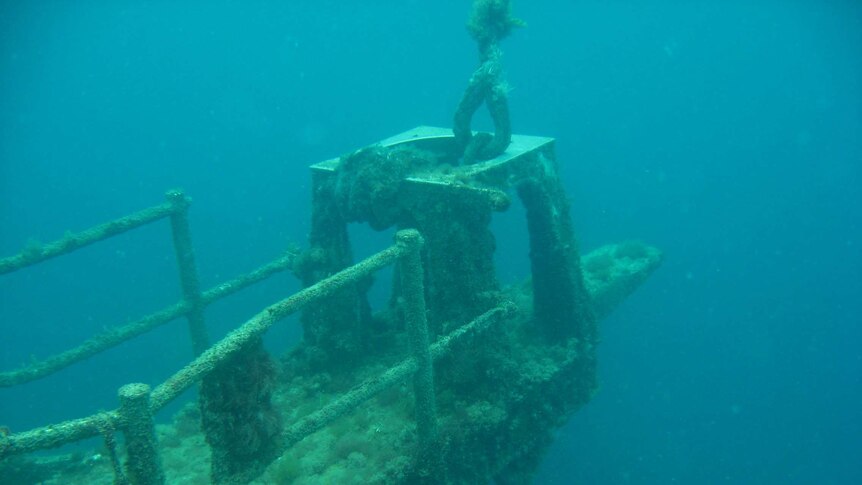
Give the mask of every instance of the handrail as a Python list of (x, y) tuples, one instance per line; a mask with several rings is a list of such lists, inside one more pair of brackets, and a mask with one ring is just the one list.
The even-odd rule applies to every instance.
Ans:
[[(39, 379), (57, 372), (75, 363), (93, 356), (187, 314), (191, 307), (187, 301), (181, 301), (124, 325), (106, 330), (90, 338), (78, 346), (10, 371), (0, 371), (0, 387), (10, 387)], [(218, 300), (233, 294), (292, 266), (294, 258), (292, 254), (287, 254), (250, 272), (220, 284), (202, 293), (201, 302), (204, 307)]]
[[(363, 403), (415, 373), (420, 368), (416, 358), (411, 356), (377, 376), (368, 379), (320, 409), (300, 419), (282, 433), (283, 449), (289, 448), (311, 434), (321, 429), (331, 422), (351, 411)], [(508, 301), (485, 312), (472, 321), (441, 337), (430, 346), (430, 357), (435, 360), (447, 354), (451, 349), (452, 345), (467, 336), (478, 333), (514, 314), (517, 309), (513, 303)]]
[[(145, 384), (128, 384), (120, 388), (118, 409), (6, 436), (0, 436), (0, 458), (58, 446), (101, 434), (112, 441), (111, 434), (119, 429), (125, 433), (128, 458), (126, 472), (135, 483), (159, 485), (164, 483), (152, 417), (185, 390), (208, 375), (279, 321), (310, 304), (315, 303), (397, 261), (401, 262), (401, 274), (410, 356), (378, 376), (368, 379), (322, 408), (299, 420), (283, 431), (278, 446), (286, 449), (399, 381), (413, 374), (420, 461), (432, 471), (439, 458), (437, 450), (437, 421), (432, 370), (432, 361), (450, 351), (452, 344), (465, 336), (482, 330), (514, 313), (514, 304), (506, 302), (490, 310), (430, 345), (428, 339), (421, 255), (423, 240), (417, 230), (404, 230), (397, 233), (395, 244), (264, 309), (215, 344), (204, 350), (191, 362), (152, 390)], [(188, 200), (181, 193), (168, 194), (171, 203), (183, 216), (173, 220), (174, 238), (184, 292), (182, 301), (130, 324), (102, 334), (75, 348), (23, 369), (0, 374), (0, 384), (23, 382), (43, 376), (142, 333), (181, 315), (189, 316), (190, 325), (202, 324), (202, 310), (211, 302), (237, 291), (290, 265), (292, 261), (291, 255), (284, 256), (254, 271), (202, 293), (198, 289), (185, 212)], [(117, 461), (114, 468), (119, 480), (125, 480)], [(201, 319), (195, 323), (191, 313), (197, 313)]]
[[(308, 304), (319, 300), (398, 260), (411, 250), (407, 242), (399, 241), (394, 245), (375, 254), (358, 263), (328, 277), (264, 309), (211, 347), (189, 364), (154, 389), (150, 395), (150, 412), (154, 414), (192, 385), (238, 351), (247, 343), (262, 334), (278, 321), (301, 309)], [(0, 436), (0, 460), (7, 456), (56, 447), (75, 441), (99, 435), (107, 422), (112, 427), (126, 426), (118, 410), (114, 410), (6, 436)], [(472, 323), (454, 331), (431, 346), (431, 354), (435, 358), (445, 352), (453, 340), (479, 327), (485, 326), (492, 321), (492, 316), (485, 314)], [(414, 372), (418, 365), (412, 357), (385, 374), (392, 374), (383, 382), (400, 379)], [(207, 292), (236, 291), (223, 285)]]
[(220, 363), (236, 353), (246, 344), (262, 334), (278, 321), (301, 309), (306, 305), (327, 296), (392, 263), (404, 254), (404, 246), (396, 244), (360, 262), (322, 280), (266, 308), (212, 346), (197, 358), (153, 390), (150, 409), (155, 413), (193, 384), (217, 367)]
[[(368, 379), (320, 409), (302, 418), (282, 432), (282, 448), (286, 449), (367, 401), (379, 393), (402, 381), (416, 371), (418, 366), (415, 358), (410, 357), (375, 377)], [(122, 421), (117, 410), (113, 410), (26, 431), (12, 434), (4, 438), (0, 437), (0, 459), (9, 456), (58, 447), (72, 442), (101, 435), (103, 427), (116, 428), (121, 427)], [(447, 354), (455, 343), (466, 337), (483, 331), (492, 325), (509, 317), (516, 311), (514, 304), (506, 302), (499, 306), (487, 311), (472, 321), (441, 337), (430, 346), (431, 357), (435, 360)]]
[(178, 210), (183, 210), (170, 201), (90, 228), (77, 233), (67, 232), (63, 238), (45, 244), (31, 243), (22, 251), (18, 254), (0, 259), (0, 275), (12, 272), (76, 250), (94, 243), (126, 232), (169, 216)]
[(115, 410), (107, 411), (81, 418), (66, 421), (4, 436), (0, 435), (0, 460), (9, 456), (62, 446), (66, 444), (100, 435), (105, 428), (113, 429), (119, 427), (121, 423), (120, 414)]

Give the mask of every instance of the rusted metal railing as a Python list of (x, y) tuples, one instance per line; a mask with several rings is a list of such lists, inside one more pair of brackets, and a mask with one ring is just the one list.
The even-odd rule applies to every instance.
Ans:
[(34, 242), (29, 243), (25, 249), (16, 255), (0, 259), (0, 275), (12, 272), (71, 252), (94, 243), (126, 232), (151, 223), (171, 215), (178, 209), (172, 202), (166, 202), (157, 206), (151, 207), (121, 218), (91, 228), (77, 233), (67, 232), (64, 237), (53, 242), (42, 244)]
[(168, 202), (135, 213), (75, 234), (67, 234), (64, 238), (37, 248), (26, 249), (17, 255), (0, 259), (0, 274), (11, 272), (75, 250), (166, 217), (170, 217), (175, 250), (183, 293), (183, 300), (132, 322), (105, 330), (73, 348), (13, 370), (0, 372), (0, 387), (10, 387), (42, 378), (57, 372), (75, 363), (91, 357), (180, 317), (184, 316), (188, 318), (194, 354), (198, 355), (208, 347), (203, 311), (208, 305), (291, 267), (294, 256), (287, 254), (251, 272), (216, 286), (204, 292), (200, 291), (188, 223), (189, 198), (179, 191), (169, 191), (166, 195)]
[[(202, 379), (254, 339), (258, 338), (277, 322), (311, 304), (319, 303), (324, 298), (399, 260), (411, 356), (378, 376), (365, 381), (318, 410), (287, 427), (282, 434), (281, 446), (286, 449), (398, 382), (413, 376), (420, 458), (434, 464), (437, 436), (437, 422), (432, 367), (433, 360), (449, 352), (456, 341), (478, 332), (514, 313), (514, 304), (506, 303), (490, 310), (433, 343), (429, 344), (425, 307), (421, 253), (423, 241), (417, 230), (405, 230), (396, 234), (396, 244), (360, 262), (322, 280), (264, 309), (218, 342), (202, 352), (189, 364), (152, 390), (146, 384), (128, 384), (119, 390), (120, 406), (115, 410), (7, 436), (0, 438), (0, 458), (53, 447), (99, 435), (109, 436), (115, 430), (122, 430), (126, 436), (127, 461), (124, 475), (116, 480), (150, 485), (163, 484), (164, 479), (153, 428), (153, 416), (192, 385)], [(265, 266), (256, 272), (201, 294), (200, 301), (203, 306), (219, 297), (238, 290), (269, 271)], [(185, 301), (163, 311), (161, 318), (171, 315), (179, 316), (189, 311), (192, 304)], [(121, 473), (115, 465), (115, 473)]]

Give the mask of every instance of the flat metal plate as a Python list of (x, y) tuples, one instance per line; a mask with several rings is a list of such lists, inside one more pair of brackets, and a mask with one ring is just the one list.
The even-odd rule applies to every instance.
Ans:
[[(495, 172), (517, 160), (527, 155), (548, 149), (553, 145), (554, 138), (523, 135), (513, 135), (511, 143), (505, 152), (496, 158), (470, 165), (454, 167), (454, 173), (425, 176), (419, 175), (409, 178), (417, 182), (424, 180), (436, 183), (447, 182), (449, 178), (471, 178), (487, 172)], [(403, 144), (408, 144), (417, 148), (431, 151), (442, 155), (445, 161), (445, 153), (454, 151), (454, 137), (451, 129), (427, 126), (420, 126), (375, 143), (388, 148)], [(310, 166), (312, 170), (331, 172), (335, 171), (339, 164), (339, 158), (334, 158)]]

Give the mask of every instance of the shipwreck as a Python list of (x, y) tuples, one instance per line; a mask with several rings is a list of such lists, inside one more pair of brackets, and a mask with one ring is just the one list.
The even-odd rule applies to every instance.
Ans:
[[(453, 129), (419, 126), (345, 155), (311, 165), (311, 231), (305, 248), (287, 252), (266, 265), (208, 290), (199, 286), (188, 216), (191, 200), (180, 191), (169, 191), (166, 202), (0, 260), (0, 274), (12, 272), (164, 218), (169, 218), (183, 295), (176, 304), (93, 337), (78, 347), (18, 369), (0, 372), (0, 386), (20, 385), (55, 372), (159, 326), (184, 318), (192, 335), (194, 360), (161, 383), (129, 383), (118, 390), (118, 408), (24, 432), (0, 433), (0, 480), (4, 483), (162, 484), (166, 483), (529, 484), (554, 434), (596, 392), (596, 351), (599, 323), (662, 263), (659, 249), (636, 241), (611, 244), (580, 255), (552, 138), (511, 134), (498, 42), (519, 22), (510, 16), (508, 2), (477, 1), (469, 29), (479, 44), (480, 62), (456, 111)], [(291, 271), (302, 281), (303, 289), (263, 309), (215, 344), (209, 341), (205, 316), (206, 306), (281, 271)], [(521, 203), (525, 210), (531, 274), (523, 283), (504, 287), (498, 281), (494, 258), (496, 239), (490, 227), (493, 215)], [(392, 245), (361, 261), (354, 260), (347, 226), (358, 223), (397, 232)], [(282, 356), (269, 355), (261, 343), (265, 331), (299, 312), (304, 339)], [(384, 305), (372, 305), (367, 294), (376, 271), (394, 266), (390, 296)], [(37, 451), (100, 436), (104, 446), (90, 454), (33, 455)], [(170, 402), (195, 385), (198, 398), (161, 424), (154, 417)], [(474, 111), (487, 105), (495, 123), (495, 133), (476, 133), (469, 127)]]

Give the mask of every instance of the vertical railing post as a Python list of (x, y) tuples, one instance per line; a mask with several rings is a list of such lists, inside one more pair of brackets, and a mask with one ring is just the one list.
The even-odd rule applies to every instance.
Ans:
[(415, 230), (402, 230), (397, 233), (396, 238), (397, 243), (404, 246), (407, 250), (401, 261), (401, 284), (404, 300), (404, 312), (410, 349), (417, 364), (417, 370), (414, 376), (414, 386), (416, 409), (417, 429), (419, 439), (421, 466), (426, 474), (432, 476), (438, 474), (439, 457), (436, 452), (438, 435), (432, 361), (429, 344), (421, 251), (424, 242), (419, 232)]
[(161, 467), (156, 438), (154, 422), (150, 407), (150, 388), (147, 384), (136, 383), (125, 385), (119, 389), (119, 410), (127, 449), (126, 477), (131, 485), (162, 485), (166, 482)]
[(198, 356), (210, 346), (204, 319), (204, 305), (202, 299), (191, 239), (188, 217), (189, 198), (179, 190), (172, 190), (165, 195), (174, 208), (170, 218), (175, 252), (179, 269), (180, 280), (184, 299), (192, 306), (186, 315), (190, 331), (194, 355)]

